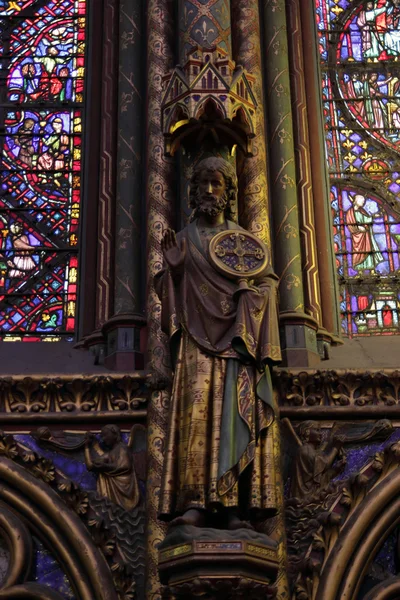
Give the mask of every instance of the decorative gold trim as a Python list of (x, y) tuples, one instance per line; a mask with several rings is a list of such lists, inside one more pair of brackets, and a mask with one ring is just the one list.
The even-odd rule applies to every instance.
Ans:
[[(209, 246), (209, 251), (211, 260), (217, 270), (227, 277), (237, 279), (252, 279), (263, 273), (270, 263), (270, 254), (267, 248), (260, 238), (250, 232), (243, 230), (225, 230), (215, 235), (211, 240)], [(251, 240), (256, 247), (256, 251), (259, 251), (259, 256), (260, 264), (257, 268), (246, 270), (244, 263), (245, 252), (242, 247), (242, 243), (247, 239)], [(225, 257), (226, 251), (221, 244), (228, 238), (236, 239), (234, 248), (231, 252), (237, 256), (239, 260), (237, 267), (244, 267), (240, 269), (235, 269), (228, 266), (222, 259), (221, 252)]]
[(159, 563), (165, 562), (173, 558), (187, 554), (192, 551), (192, 544), (186, 544), (177, 546), (159, 552)]
[(246, 552), (255, 556), (260, 556), (264, 558), (270, 558), (278, 561), (277, 552), (278, 551), (274, 551), (265, 547), (259, 545), (251, 544), (247, 543)]

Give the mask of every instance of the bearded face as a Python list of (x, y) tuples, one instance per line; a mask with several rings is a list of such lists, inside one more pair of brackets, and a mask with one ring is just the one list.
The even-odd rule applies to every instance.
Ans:
[(198, 182), (198, 187), (196, 191), (196, 205), (198, 214), (204, 214), (210, 216), (216, 216), (223, 212), (228, 204), (229, 200), (227, 192), (225, 179), (222, 173), (218, 171), (203, 170), (200, 175)]

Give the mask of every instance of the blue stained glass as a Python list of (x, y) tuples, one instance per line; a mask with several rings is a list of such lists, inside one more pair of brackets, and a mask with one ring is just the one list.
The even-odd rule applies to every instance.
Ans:
[(66, 600), (75, 600), (75, 596), (67, 576), (62, 570), (60, 565), (50, 551), (44, 547), (42, 543), (34, 536), (34, 555), (33, 580), (42, 585), (50, 588), (58, 592)]

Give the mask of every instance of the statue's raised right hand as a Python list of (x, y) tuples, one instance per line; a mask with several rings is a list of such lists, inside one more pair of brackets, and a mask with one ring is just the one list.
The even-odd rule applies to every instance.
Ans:
[(177, 241), (175, 231), (171, 229), (167, 229), (161, 242), (161, 246), (165, 260), (170, 268), (170, 269), (174, 271), (178, 271), (183, 265), (185, 259), (186, 253), (186, 240), (184, 237), (181, 242), (181, 246), (179, 248)]

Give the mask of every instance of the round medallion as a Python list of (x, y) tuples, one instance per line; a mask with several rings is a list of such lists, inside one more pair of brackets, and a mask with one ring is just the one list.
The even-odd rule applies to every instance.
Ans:
[(262, 241), (254, 235), (244, 230), (226, 230), (217, 234), (211, 239), (209, 248), (211, 260), (216, 269), (227, 277), (235, 279), (252, 279), (262, 273), (270, 263), (269, 251)]

